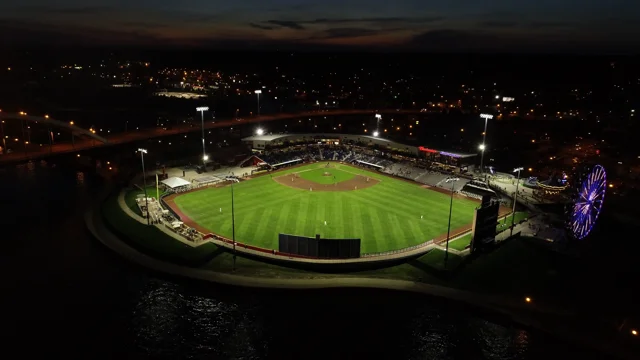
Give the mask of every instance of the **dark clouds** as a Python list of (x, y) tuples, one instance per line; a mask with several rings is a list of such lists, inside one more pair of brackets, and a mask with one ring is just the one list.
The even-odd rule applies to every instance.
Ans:
[(316, 3), (287, 0), (247, 0), (231, 2), (227, 0), (208, 0), (197, 3), (168, 0), (128, 0), (114, 4), (113, 0), (10, 0), (0, 3), (0, 37), (6, 43), (42, 43), (44, 39), (55, 38), (62, 42), (125, 44), (180, 44), (198, 46), (256, 46), (260, 44), (297, 47), (345, 46), (390, 49), (432, 50), (443, 49), (469, 50), (538, 49), (550, 48), (571, 49), (579, 45), (588, 48), (605, 44), (633, 50), (640, 46), (640, 1), (612, 0), (605, 4), (602, 0), (538, 0), (534, 3), (503, 0), (481, 3), (475, 0), (463, 0), (434, 2), (426, 0), (403, 0), (396, 2), (385, 0), (326, 0)]
[(348, 38), (355, 37), (370, 36), (378, 34), (380, 32), (377, 30), (361, 28), (332, 28), (324, 31), (320, 37), (321, 38), (327, 39)]
[(271, 26), (259, 24), (253, 23), (249, 23), (249, 26), (256, 29), (265, 30), (273, 30), (277, 28), (276, 26)]
[(277, 26), (296, 30), (303, 30), (306, 28), (303, 26), (298, 22), (292, 21), (278, 20), (267, 20), (266, 23)]

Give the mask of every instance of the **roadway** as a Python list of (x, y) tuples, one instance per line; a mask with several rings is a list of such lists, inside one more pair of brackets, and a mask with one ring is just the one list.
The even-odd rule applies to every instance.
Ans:
[[(93, 139), (86, 139), (76, 138), (75, 143), (58, 143), (50, 146), (46, 145), (36, 148), (30, 148), (25, 151), (18, 149), (10, 154), (0, 155), (0, 164), (40, 159), (45, 157), (109, 146), (119, 145), (149, 139), (200, 131), (200, 126), (195, 126), (191, 123), (177, 125), (167, 130), (156, 127), (125, 132), (106, 136), (107, 142), (103, 143)], [(222, 128), (254, 123), (258, 123), (307, 117), (332, 116), (362, 115), (379, 113), (384, 114), (419, 114), (420, 110), (383, 109), (385, 110), (333, 110), (291, 113), (281, 113), (269, 115), (264, 115), (239, 119), (217, 119), (213, 121), (206, 121), (204, 125), (206, 129)]]

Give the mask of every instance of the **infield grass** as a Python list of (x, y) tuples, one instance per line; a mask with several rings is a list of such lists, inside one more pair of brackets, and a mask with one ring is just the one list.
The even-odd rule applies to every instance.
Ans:
[[(446, 233), (449, 209), (449, 195), (423, 188), (417, 184), (396, 179), (362, 169), (336, 163), (332, 163), (335, 168), (325, 169), (326, 163), (317, 163), (273, 173), (273, 177), (294, 173), (315, 178), (328, 178), (322, 174), (327, 171), (344, 177), (358, 174), (380, 180), (378, 184), (365, 189), (337, 192), (316, 192), (293, 188), (279, 184), (269, 176), (263, 176), (239, 183), (234, 185), (235, 231), (237, 241), (269, 249), (278, 249), (278, 233), (312, 236), (319, 234), (324, 238), (361, 238), (361, 253), (373, 253), (399, 249), (425, 242)], [(181, 195), (174, 199), (181, 211), (197, 223), (214, 233), (232, 238), (231, 203), (231, 186), (219, 188), (209, 188)], [(454, 199), (451, 222), (451, 230), (471, 224), (476, 203), (465, 199)]]

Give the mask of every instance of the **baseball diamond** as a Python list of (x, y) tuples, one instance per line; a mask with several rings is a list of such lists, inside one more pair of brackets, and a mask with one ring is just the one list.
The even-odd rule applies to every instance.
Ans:
[[(449, 194), (425, 188), (416, 183), (336, 162), (320, 162), (274, 172), (269, 176), (258, 176), (233, 185), (236, 241), (268, 249), (278, 249), (278, 233), (312, 237), (318, 234), (324, 238), (359, 238), (362, 242), (362, 253), (382, 252), (404, 248), (446, 236), (449, 207)], [(179, 214), (185, 223), (203, 232), (217, 234), (228, 238), (232, 238), (231, 186), (207, 188), (186, 193), (173, 195), (165, 200)], [(478, 201), (456, 195), (453, 204), (451, 223), (452, 235), (470, 227)]]

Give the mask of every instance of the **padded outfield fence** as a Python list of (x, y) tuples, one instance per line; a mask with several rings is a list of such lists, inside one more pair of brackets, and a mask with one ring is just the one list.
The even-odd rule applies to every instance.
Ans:
[(321, 239), (318, 234), (316, 237), (308, 237), (285, 234), (279, 234), (279, 252), (282, 253), (307, 257), (325, 259), (339, 259), (360, 258), (361, 239)]

